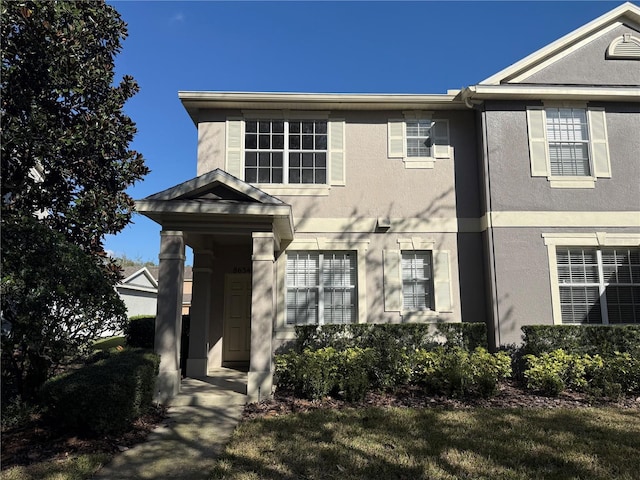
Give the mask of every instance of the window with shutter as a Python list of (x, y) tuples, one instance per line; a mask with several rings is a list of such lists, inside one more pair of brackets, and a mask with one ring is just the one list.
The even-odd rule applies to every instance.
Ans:
[(434, 310), (433, 293), (433, 279), (432, 256), (430, 251), (403, 251), (401, 263), (402, 275), (402, 286), (403, 310)]
[(531, 172), (532, 176), (547, 176), (551, 187), (567, 188), (595, 188), (595, 178), (611, 178), (611, 173), (605, 115), (604, 109), (591, 107), (553, 106), (547, 104), (543, 107), (527, 107), (527, 115)]
[(434, 168), (436, 159), (450, 159), (452, 151), (449, 140), (449, 124), (447, 120), (433, 119), (421, 112), (407, 112), (404, 119), (391, 119), (388, 123), (388, 158), (403, 158), (405, 168)]
[(602, 324), (640, 323), (640, 248), (600, 248), (556, 247), (556, 257), (562, 322), (568, 324)]
[(286, 325), (323, 324), (335, 324), (354, 323), (356, 319), (356, 292), (357, 274), (355, 253), (349, 252), (287, 251), (286, 278)]

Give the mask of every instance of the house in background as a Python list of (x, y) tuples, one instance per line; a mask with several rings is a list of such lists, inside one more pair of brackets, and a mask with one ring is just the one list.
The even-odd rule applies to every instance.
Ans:
[[(149, 316), (155, 316), (157, 311), (158, 277), (159, 266), (129, 266), (123, 268), (123, 274), (125, 278), (116, 286), (116, 290), (124, 302), (127, 309), (127, 315), (129, 318), (142, 315)], [(192, 282), (191, 273), (191, 267), (186, 266), (185, 269), (183, 290), (184, 290), (181, 313), (185, 315), (189, 314), (191, 298), (191, 286)]]
[(179, 97), (198, 130), (197, 177), (136, 202), (137, 210), (162, 225), (155, 349), (162, 355), (159, 380), (160, 399), (171, 397), (180, 389), (179, 346), (185, 244), (194, 250), (191, 329), (187, 375), (201, 378), (218, 366), (249, 366), (247, 390), (251, 401), (271, 394), (274, 352), (295, 337), (295, 325), (340, 323), (483, 322), (488, 326), (490, 344), (495, 347), (519, 341), (523, 324), (640, 323), (640, 8), (628, 2), (482, 82), (447, 94), (407, 95), (203, 92), (179, 92)]

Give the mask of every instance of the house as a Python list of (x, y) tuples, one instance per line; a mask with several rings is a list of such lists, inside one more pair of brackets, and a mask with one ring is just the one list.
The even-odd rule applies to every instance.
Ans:
[[(124, 302), (127, 310), (127, 315), (129, 318), (142, 315), (155, 316), (157, 309), (158, 277), (158, 272), (159, 268), (156, 266), (128, 266), (123, 268), (124, 279), (116, 285), (116, 290)], [(191, 272), (191, 267), (185, 267), (183, 285), (183, 295), (181, 311), (182, 315), (189, 314), (191, 298), (191, 287), (192, 283)]]
[(217, 366), (249, 366), (247, 392), (252, 401), (272, 393), (273, 352), (295, 337), (295, 325), (341, 323), (486, 322), (492, 347), (518, 342), (523, 324), (640, 323), (640, 7), (626, 3), (476, 85), (442, 94), (405, 95), (217, 92), (179, 92), (179, 97), (198, 130), (197, 177), (136, 202), (138, 211), (162, 225), (155, 349), (163, 356), (158, 386), (161, 399), (174, 395), (179, 389), (179, 344), (185, 244), (194, 250), (191, 329), (187, 375), (201, 377)]

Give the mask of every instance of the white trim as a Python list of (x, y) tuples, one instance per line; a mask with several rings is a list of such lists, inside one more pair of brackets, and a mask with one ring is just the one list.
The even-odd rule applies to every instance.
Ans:
[(335, 240), (322, 237), (313, 237), (315, 238), (294, 239), (281, 254), (275, 262), (276, 274), (276, 338), (281, 339), (295, 338), (294, 326), (286, 325), (286, 251), (356, 251), (357, 282), (357, 296), (358, 300), (357, 311), (357, 323), (367, 323), (366, 255), (369, 245), (369, 240)]
[(595, 188), (597, 178), (593, 176), (581, 176), (577, 177), (563, 176), (548, 176), (549, 186), (552, 188)]
[(489, 220), (486, 226), (497, 227), (610, 227), (640, 227), (640, 211), (619, 212), (613, 211), (602, 211), (598, 212), (588, 211), (583, 212), (577, 211), (499, 211), (490, 213), (483, 218)]
[(278, 196), (284, 196), (288, 195), (293, 196), (328, 196), (331, 189), (331, 185), (319, 184), (263, 184), (257, 183), (253, 186), (271, 195)]
[(460, 96), (466, 101), (475, 100), (479, 101), (491, 99), (546, 100), (574, 100), (597, 101), (623, 101), (640, 102), (640, 89), (633, 87), (602, 87), (580, 86), (562, 86), (528, 85), (509, 84), (507, 85), (476, 85), (467, 87)]
[[(612, 41), (607, 49), (606, 59), (640, 59), (640, 38), (629, 33), (627, 33), (616, 38)], [(621, 44), (631, 44), (631, 48), (626, 48), (625, 51), (616, 53), (616, 48)]]

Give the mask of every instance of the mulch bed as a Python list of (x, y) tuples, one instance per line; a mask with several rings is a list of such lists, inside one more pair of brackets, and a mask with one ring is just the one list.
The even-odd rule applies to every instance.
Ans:
[(500, 387), (497, 395), (490, 398), (454, 398), (427, 394), (418, 387), (408, 386), (391, 393), (370, 392), (362, 402), (352, 403), (330, 397), (315, 401), (297, 398), (289, 392), (276, 392), (274, 399), (248, 405), (244, 412), (244, 419), (275, 416), (319, 409), (340, 409), (358, 407), (397, 407), (463, 409), (468, 408), (568, 408), (601, 407), (605, 406), (640, 409), (640, 397), (626, 397), (616, 401), (591, 397), (585, 394), (573, 392), (565, 392), (556, 398), (535, 394), (518, 387), (515, 383), (505, 382)]
[(33, 416), (29, 423), (20, 427), (2, 432), (2, 442), (1, 465), (2, 469), (44, 461), (62, 459), (72, 454), (105, 453), (113, 454), (123, 451), (136, 444), (144, 441), (149, 433), (166, 417), (166, 408), (159, 406), (152, 411), (135, 421), (131, 429), (123, 434), (97, 437), (86, 437), (68, 434), (56, 429), (39, 416)]

